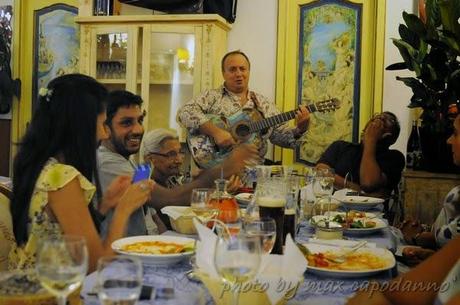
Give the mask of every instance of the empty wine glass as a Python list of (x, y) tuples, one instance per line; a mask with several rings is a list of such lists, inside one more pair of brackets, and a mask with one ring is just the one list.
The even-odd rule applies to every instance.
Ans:
[(70, 236), (65, 235), (61, 236), (55, 236), (42, 240), (39, 246), (37, 254), (36, 269), (40, 283), (51, 293), (56, 296), (58, 305), (65, 305), (69, 294), (79, 288), (86, 274), (88, 267), (88, 252), (86, 242), (84, 238), (80, 236)]
[(276, 223), (274, 219), (268, 217), (262, 218), (249, 221), (244, 224), (244, 231), (246, 235), (258, 237), (260, 239), (261, 249), (263, 253), (268, 254), (271, 252), (275, 243), (276, 235)]
[(115, 304), (132, 305), (136, 303), (140, 295), (142, 284), (142, 265), (139, 259), (133, 257), (119, 256), (114, 256), (110, 257), (103, 257), (99, 259), (97, 269), (97, 284), (98, 296), (102, 304), (103, 305), (111, 305)]
[(330, 168), (318, 168), (317, 170), (316, 168), (316, 173), (313, 184), (313, 190), (316, 198), (317, 197), (329, 197), (332, 195), (334, 188), (334, 184), (335, 174), (334, 169)]
[(218, 273), (224, 281), (232, 286), (233, 295), (232, 296), (232, 301), (233, 305), (238, 305), (238, 282), (240, 284), (252, 279), (258, 271), (260, 264), (261, 258), (260, 239), (257, 237), (239, 234), (241, 235), (232, 236), (228, 238), (217, 238), (214, 260), (214, 264)]
[(212, 192), (212, 189), (204, 188), (196, 188), (192, 190), (191, 201), (190, 205), (192, 210), (201, 223), (205, 224), (209, 221), (214, 218), (218, 215), (219, 211), (210, 201), (210, 196)]

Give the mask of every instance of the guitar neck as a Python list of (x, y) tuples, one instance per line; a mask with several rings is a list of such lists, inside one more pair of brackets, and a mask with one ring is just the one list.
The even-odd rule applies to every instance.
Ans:
[[(275, 126), (279, 125), (287, 121), (294, 119), (297, 111), (298, 111), (298, 109), (286, 112), (267, 118), (260, 120), (256, 122), (253, 122), (249, 125), (251, 132), (256, 132)], [(312, 113), (318, 110), (315, 104), (308, 104), (310, 105), (306, 105), (307, 110), (311, 113)]]

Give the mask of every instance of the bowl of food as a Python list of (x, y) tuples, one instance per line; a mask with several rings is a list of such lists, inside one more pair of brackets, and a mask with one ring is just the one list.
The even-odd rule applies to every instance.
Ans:
[(192, 256), (195, 251), (195, 240), (190, 238), (174, 236), (158, 235), (146, 235), (144, 236), (136, 236), (123, 238), (115, 241), (111, 245), (113, 250), (119, 254), (137, 257), (146, 265), (169, 265), (174, 264)]
[(162, 213), (168, 215), (171, 225), (172, 229), (177, 232), (182, 234), (193, 235), (197, 234), (195, 227), (193, 223), (193, 218), (197, 217), (193, 212), (190, 207), (182, 206), (169, 206), (162, 209)]
[(316, 238), (321, 239), (342, 239), (343, 237), (343, 228), (341, 224), (327, 219), (321, 219), (314, 223), (315, 228), (315, 232)]

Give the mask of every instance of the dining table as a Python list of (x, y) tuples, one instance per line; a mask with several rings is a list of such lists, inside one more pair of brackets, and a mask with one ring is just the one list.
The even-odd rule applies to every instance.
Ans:
[[(287, 305), (298, 305), (302, 304), (315, 305), (341, 305), (358, 290), (365, 287), (372, 281), (382, 283), (390, 280), (398, 274), (401, 265), (397, 263), (393, 268), (371, 276), (352, 278), (331, 277), (313, 274), (307, 270), (304, 274), (304, 278), (297, 288), (295, 292), (287, 301)], [(175, 292), (177, 298), (168, 302), (160, 299), (139, 301), (138, 305), (155, 304), (183, 304), (193, 305), (191, 296), (199, 292), (203, 295), (202, 303), (196, 303), (209, 305), (216, 304), (202, 282), (192, 280), (187, 277), (187, 272), (193, 268), (188, 259), (173, 265), (167, 266), (144, 265), (143, 278), (143, 284), (157, 288), (157, 291), (162, 291), (166, 288)], [(396, 250), (398, 241), (396, 235), (392, 233), (393, 228), (389, 226), (379, 231), (365, 235), (350, 236), (345, 234), (343, 239), (354, 240), (366, 240), (377, 247), (389, 249), (393, 254)], [(93, 290), (97, 275), (93, 273), (86, 277), (81, 294), (83, 304), (94, 305), (100, 304)], [(306, 221), (301, 221), (298, 226), (297, 234), (295, 238), (296, 242), (304, 244), (315, 241), (314, 228)], [(180, 234), (173, 231), (167, 231), (162, 235), (183, 236), (197, 238), (197, 236)]]

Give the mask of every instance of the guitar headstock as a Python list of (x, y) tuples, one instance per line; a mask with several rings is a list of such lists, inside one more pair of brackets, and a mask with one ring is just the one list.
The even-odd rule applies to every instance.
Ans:
[(339, 108), (340, 108), (341, 104), (340, 100), (336, 98), (331, 98), (333, 99), (330, 99), (318, 102), (315, 103), (316, 110), (320, 112), (326, 112), (333, 111)]

